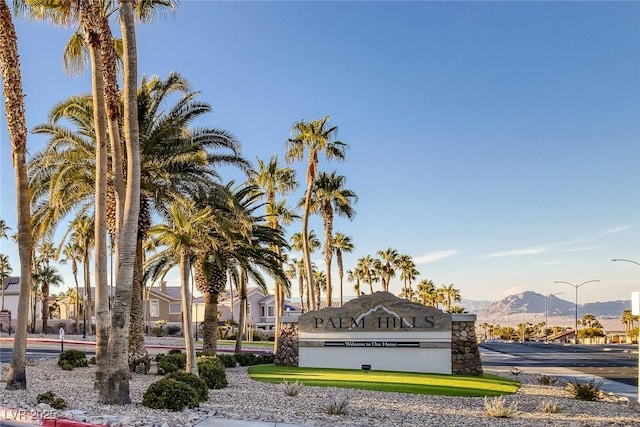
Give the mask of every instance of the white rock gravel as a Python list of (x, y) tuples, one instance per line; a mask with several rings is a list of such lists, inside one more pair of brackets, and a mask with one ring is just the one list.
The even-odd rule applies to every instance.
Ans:
[[(505, 397), (506, 403), (518, 402), (518, 411), (512, 417), (504, 419), (490, 418), (485, 413), (484, 398), (470, 398), (391, 393), (346, 389), (304, 386), (297, 397), (287, 397), (279, 385), (262, 383), (249, 379), (246, 367), (227, 369), (228, 388), (210, 391), (208, 401), (193, 409), (176, 412), (152, 410), (141, 405), (142, 395), (149, 385), (161, 377), (152, 374), (133, 374), (130, 383), (132, 404), (124, 406), (99, 405), (97, 392), (93, 388), (94, 366), (64, 371), (57, 366), (56, 360), (45, 359), (30, 363), (27, 369), (28, 390), (8, 391), (0, 384), (0, 426), (4, 408), (20, 408), (30, 411), (49, 411), (49, 406), (36, 404), (36, 395), (50, 390), (67, 402), (69, 409), (57, 414), (66, 418), (118, 426), (141, 426), (168, 427), (191, 426), (208, 417), (289, 423), (315, 426), (494, 426), (640, 426), (640, 407), (624, 398), (619, 399), (612, 395), (599, 402), (584, 402), (570, 399), (565, 396), (562, 386), (538, 386), (538, 376), (524, 373), (516, 377), (523, 384), (517, 393)], [(330, 397), (343, 397), (349, 400), (349, 415), (329, 415), (322, 409)], [(559, 414), (544, 413), (539, 409), (543, 401), (554, 401), (562, 408)], [(8, 372), (8, 364), (0, 365), (0, 378), (5, 379)]]

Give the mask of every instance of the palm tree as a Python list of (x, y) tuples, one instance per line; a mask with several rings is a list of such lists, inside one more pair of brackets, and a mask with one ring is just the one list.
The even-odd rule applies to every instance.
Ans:
[[(304, 243), (303, 234), (300, 232), (294, 233), (291, 237), (291, 248), (294, 250), (300, 251), (304, 253)], [(320, 241), (316, 236), (314, 230), (310, 230), (308, 234), (307, 243), (310, 253), (312, 253), (320, 247)], [(315, 293), (309, 288), (313, 285), (306, 280), (305, 279), (307, 289), (306, 296), (307, 310), (314, 310), (311, 299)], [(303, 267), (306, 277), (306, 265), (304, 259), (302, 259), (303, 263)]]
[(411, 282), (419, 277), (419, 273), (411, 256), (406, 254), (403, 254), (398, 256), (396, 264), (396, 267), (401, 270), (400, 279), (404, 281), (404, 286), (411, 290)]
[(298, 282), (298, 290), (300, 298), (302, 312), (306, 311), (305, 310), (304, 297), (304, 261), (301, 259), (291, 258), (288, 260), (287, 267), (285, 273), (290, 280), (294, 280), (297, 276)]
[(625, 334), (628, 335), (633, 328), (633, 324), (636, 317), (632, 314), (632, 310), (628, 309), (625, 309), (622, 313), (621, 317), (621, 321), (625, 326)]
[(359, 259), (356, 269), (358, 272), (362, 281), (369, 284), (370, 289), (370, 293), (373, 294), (373, 283), (378, 280), (378, 278), (375, 273), (375, 259), (368, 255)]
[[(142, 81), (138, 96), (141, 136), (141, 160), (143, 167), (137, 237), (134, 281), (130, 314), (129, 351), (130, 369), (148, 358), (144, 345), (142, 297), (142, 244), (151, 220), (151, 209), (165, 214), (171, 202), (189, 194), (195, 194), (213, 188), (219, 177), (214, 167), (218, 165), (231, 165), (246, 169), (248, 164), (240, 155), (239, 142), (229, 133), (220, 129), (205, 127), (190, 129), (191, 123), (210, 111), (210, 106), (195, 99), (198, 93), (191, 90), (189, 83), (178, 74), (172, 73), (164, 80), (154, 77)], [(50, 142), (42, 152), (36, 154), (32, 162), (34, 197), (34, 216), (44, 229), (51, 228), (73, 209), (90, 210), (93, 203), (92, 190), (94, 183), (92, 173), (87, 173), (93, 160), (85, 154), (92, 151), (93, 133), (90, 119), (92, 106), (90, 96), (70, 97), (54, 108), (51, 114), (51, 123), (37, 127), (35, 132), (50, 135)], [(109, 206), (108, 224), (112, 239), (117, 240), (115, 204), (111, 195)], [(168, 98), (178, 95), (176, 102), (167, 106)], [(57, 123), (69, 121), (74, 127), (70, 129)]]
[(2, 296), (1, 310), (5, 310), (4, 301), (5, 303), (5, 290), (4, 279), (9, 277), (13, 270), (10, 264), (8, 256), (4, 254), (0, 254), (0, 286), (2, 290), (1, 298)]
[(78, 270), (78, 262), (82, 262), (82, 250), (80, 245), (74, 242), (68, 242), (63, 248), (62, 253), (65, 257), (59, 261), (64, 264), (70, 261), (72, 274), (74, 279), (76, 296), (75, 303), (75, 308), (74, 312), (75, 316), (75, 327), (77, 332), (79, 322), (79, 300), (80, 302), (79, 293)]
[(24, 93), (22, 85), (21, 72), (16, 34), (9, 8), (5, 0), (0, 0), (0, 66), (3, 84), (3, 91), (9, 138), (11, 143), (16, 187), (18, 231), (18, 241), (20, 268), (20, 292), (18, 302), (17, 324), (10, 367), (6, 382), (6, 390), (26, 389), (26, 349), (29, 297), (31, 287), (32, 253), (32, 237), (29, 192), (26, 161), (27, 153), (27, 131), (24, 106)]
[(439, 303), (438, 293), (432, 280), (424, 279), (418, 283), (418, 296), (422, 304), (425, 305), (432, 306), (437, 308)]
[(399, 254), (397, 250), (389, 247), (385, 251), (381, 250), (377, 252), (377, 255), (380, 256), (382, 263), (382, 272), (381, 276), (382, 284), (383, 291), (388, 292), (390, 283), (390, 279), (395, 276), (395, 271), (393, 267), (398, 263)]
[(321, 304), (321, 295), (322, 291), (327, 292), (327, 277), (324, 271), (316, 269), (314, 271), (314, 281), (316, 301), (316, 307), (320, 308)]
[[(264, 192), (267, 204), (267, 225), (276, 230), (280, 230), (281, 226), (278, 221), (279, 217), (278, 213), (284, 213), (287, 218), (291, 218), (291, 214), (286, 209), (284, 205), (279, 206), (276, 199), (278, 195), (284, 196), (293, 192), (297, 187), (297, 183), (294, 170), (288, 167), (281, 168), (278, 164), (278, 155), (273, 155), (267, 164), (262, 159), (258, 159), (258, 171), (249, 171), (249, 177), (248, 184), (254, 184), (261, 188)], [(275, 320), (274, 343), (274, 351), (277, 351), (278, 347), (280, 331), (280, 323), (279, 319), (282, 314), (284, 303), (284, 295), (283, 284), (277, 280), (274, 285)], [(276, 245), (273, 249), (281, 256), (280, 250)]]
[(586, 327), (587, 328), (591, 328), (593, 323), (596, 321), (596, 317), (592, 314), (585, 314), (582, 319), (582, 325)]
[(335, 171), (330, 174), (323, 172), (318, 175), (314, 184), (311, 195), (310, 206), (311, 211), (315, 213), (320, 213), (323, 221), (324, 229), (324, 252), (326, 283), (326, 304), (329, 308), (332, 304), (331, 268), (333, 252), (333, 220), (335, 214), (351, 219), (354, 217), (355, 213), (351, 205), (357, 201), (357, 197), (353, 191), (344, 188), (346, 178), (341, 175), (337, 175)]
[(198, 210), (193, 203), (175, 204), (171, 206), (167, 224), (158, 224), (150, 229), (149, 233), (157, 238), (158, 244), (167, 246), (168, 250), (179, 258), (179, 268), (181, 287), (181, 295), (183, 326), (187, 359), (186, 371), (198, 375), (193, 337), (191, 333), (191, 312), (189, 286), (191, 261), (194, 250), (205, 241), (205, 237), (212, 213), (210, 208)]
[(56, 268), (43, 263), (39, 263), (33, 276), (35, 286), (40, 286), (42, 306), (41, 308), (42, 312), (42, 333), (47, 334), (48, 327), (47, 322), (49, 315), (49, 304), (48, 302), (50, 294), (50, 287), (52, 286), (56, 287), (62, 284), (63, 280)]
[(351, 237), (344, 235), (343, 233), (337, 232), (333, 238), (332, 245), (334, 250), (335, 250), (338, 269), (338, 275), (340, 283), (340, 306), (344, 305), (343, 304), (343, 279), (344, 273), (343, 258), (342, 256), (343, 252), (351, 253), (355, 248), (355, 247), (352, 241)]
[[(307, 122), (301, 120), (294, 125), (292, 131), (292, 138), (288, 139), (286, 146), (286, 154), (285, 158), (287, 162), (298, 161), (304, 158), (305, 151), (309, 151), (306, 179), (307, 186), (304, 200), (303, 227), (302, 231), (303, 237), (303, 251), (308, 289), (311, 293), (311, 300), (314, 300), (313, 276), (308, 238), (308, 222), (311, 211), (311, 196), (317, 173), (318, 155), (324, 151), (327, 160), (337, 159), (341, 161), (345, 159), (345, 151), (348, 146), (340, 141), (332, 140), (337, 133), (337, 127), (328, 127), (329, 115), (323, 118)], [(313, 310), (318, 309), (314, 305)]]
[(453, 283), (448, 285), (443, 285), (438, 289), (443, 297), (443, 302), (445, 306), (445, 310), (449, 310), (452, 306), (452, 302), (461, 302), (461, 297), (459, 289), (455, 289)]
[(398, 296), (401, 298), (404, 298), (410, 301), (414, 301), (415, 300), (417, 296), (417, 292), (415, 290), (404, 287)]

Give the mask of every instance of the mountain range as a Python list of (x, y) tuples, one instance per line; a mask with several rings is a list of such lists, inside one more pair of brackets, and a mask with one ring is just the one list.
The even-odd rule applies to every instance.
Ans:
[[(552, 295), (547, 298), (547, 310), (545, 314), (545, 295), (534, 292), (527, 291), (517, 294), (508, 296), (498, 301), (493, 302), (489, 301), (464, 300), (459, 304), (470, 313), (477, 315), (476, 324), (488, 323), (514, 326), (523, 321), (534, 324), (547, 321), (550, 326), (556, 326), (575, 327), (575, 302), (564, 300)], [(580, 320), (585, 314), (593, 314), (607, 331), (616, 331), (625, 330), (621, 321), (621, 314), (626, 309), (631, 309), (631, 300), (617, 300), (612, 301), (578, 304), (578, 316)]]

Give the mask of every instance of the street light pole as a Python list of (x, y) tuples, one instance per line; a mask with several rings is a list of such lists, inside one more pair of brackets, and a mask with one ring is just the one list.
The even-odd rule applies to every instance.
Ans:
[(558, 292), (560, 293), (555, 293), (546, 295), (544, 296), (545, 300), (545, 342), (549, 341), (548, 340), (548, 335), (546, 332), (546, 331), (548, 328), (548, 319), (547, 312), (548, 314), (547, 307), (547, 299), (552, 296), (558, 295), (559, 294), (563, 294), (563, 292)]
[(575, 337), (575, 343), (578, 344), (578, 288), (587, 283), (600, 282), (600, 280), (590, 280), (577, 284), (572, 283), (564, 281), (554, 281), (554, 283), (562, 283), (570, 285), (575, 288), (575, 327), (574, 331)]

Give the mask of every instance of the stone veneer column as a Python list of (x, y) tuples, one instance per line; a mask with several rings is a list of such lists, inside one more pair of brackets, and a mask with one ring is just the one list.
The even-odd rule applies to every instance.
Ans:
[(279, 345), (275, 357), (274, 364), (282, 366), (298, 366), (298, 320), (297, 316), (281, 316), (281, 327), (279, 339)]
[(452, 314), (452, 342), (451, 346), (452, 360), (452, 373), (460, 375), (483, 375), (483, 371), (475, 329), (476, 315), (468, 314)]

